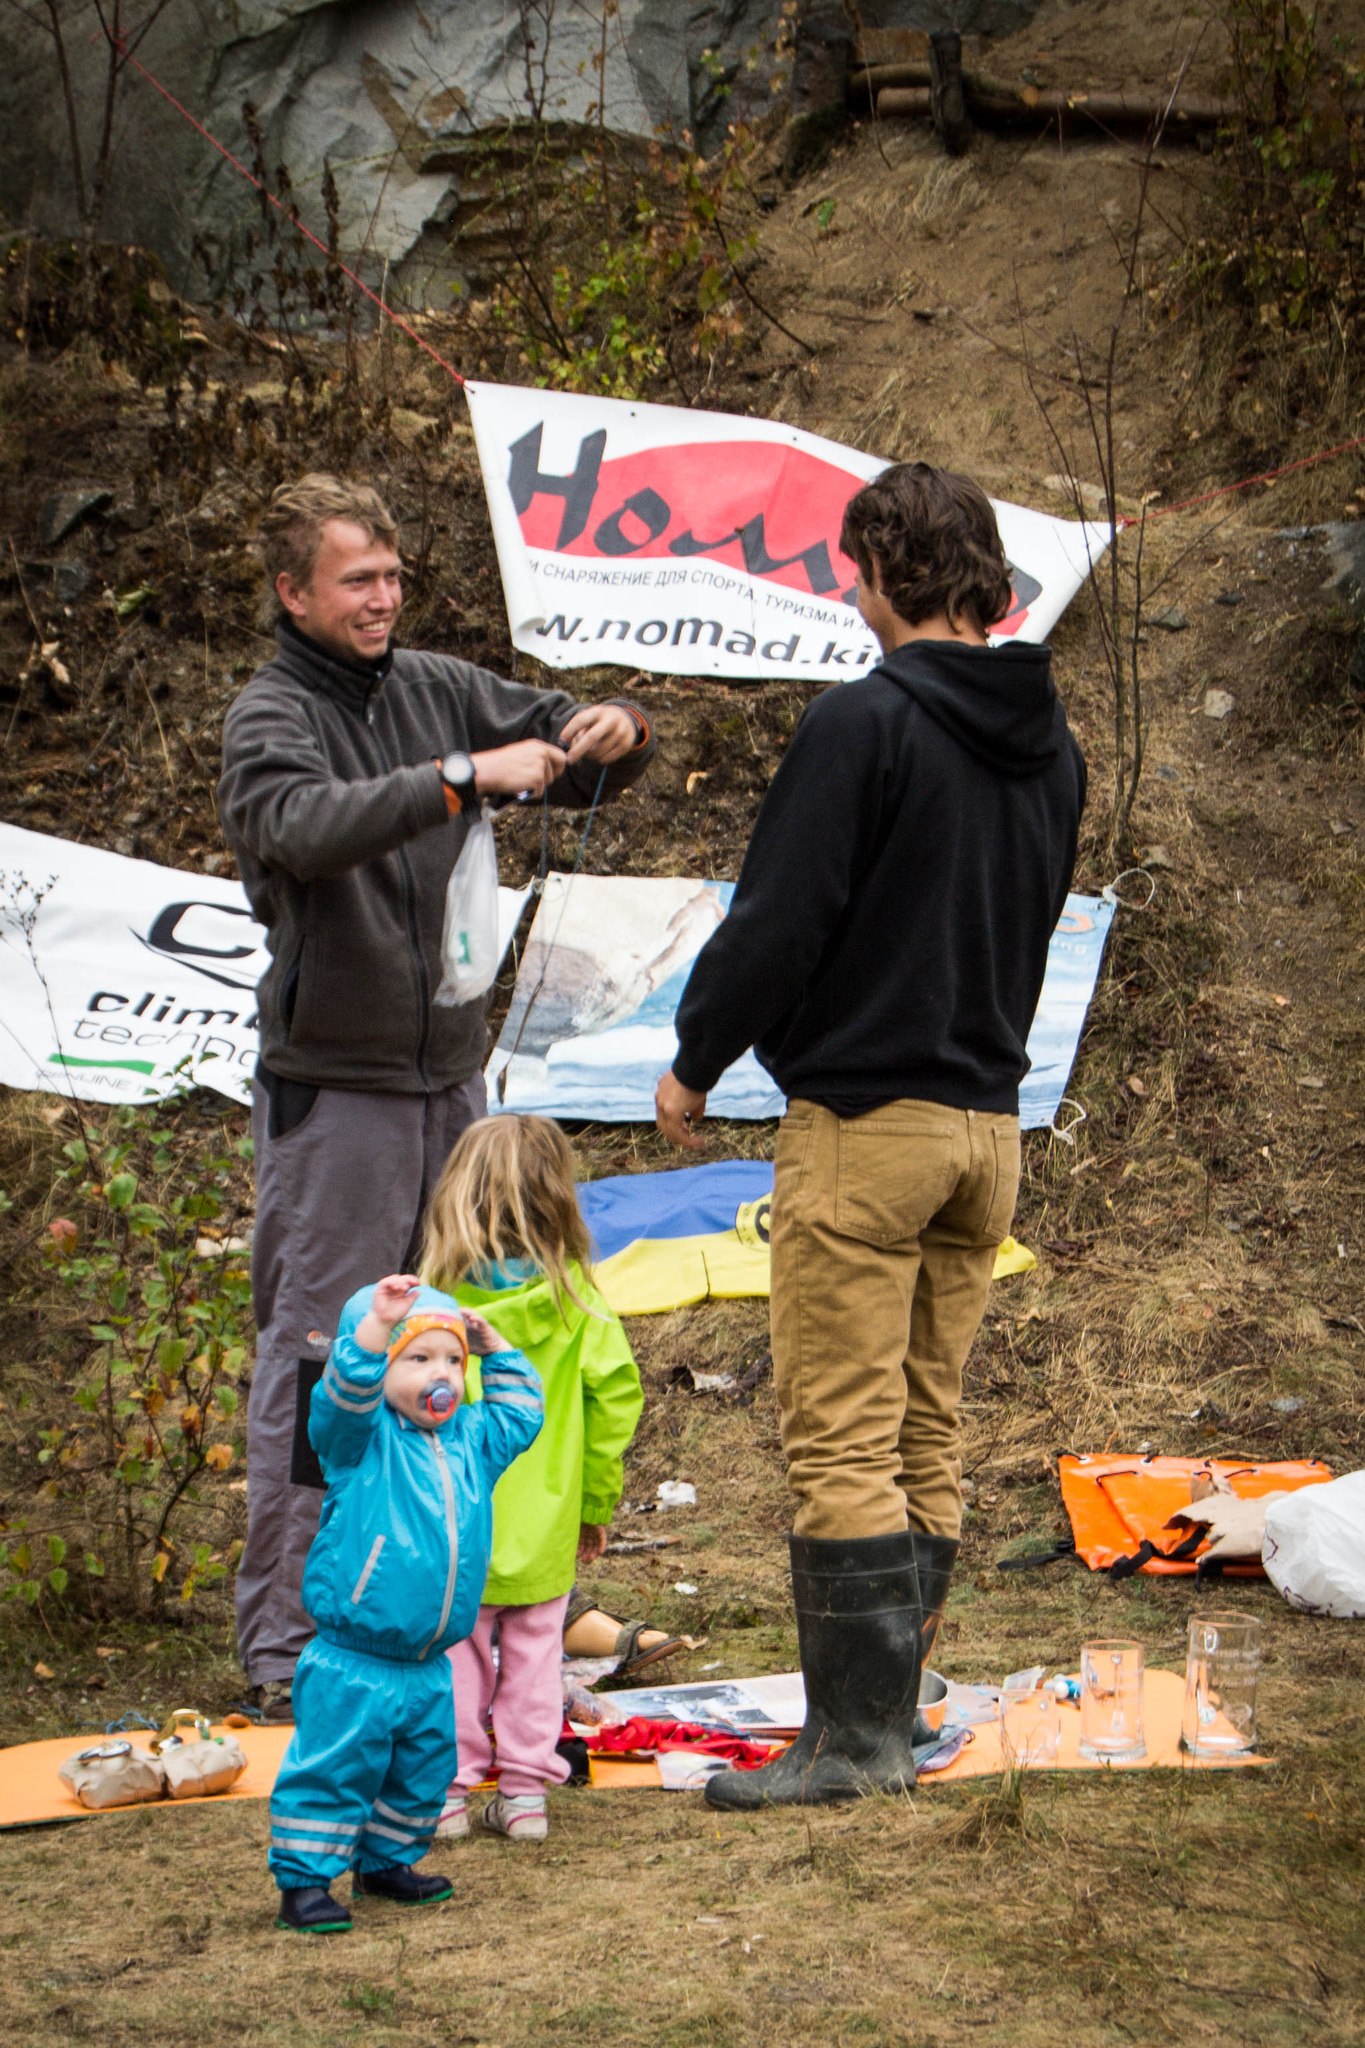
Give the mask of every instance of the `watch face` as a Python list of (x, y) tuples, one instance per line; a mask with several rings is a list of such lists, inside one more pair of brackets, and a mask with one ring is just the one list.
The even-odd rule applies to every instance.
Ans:
[(441, 773), (444, 781), (456, 790), (472, 785), (475, 779), (474, 765), (470, 756), (463, 751), (456, 751), (447, 755), (441, 763)]

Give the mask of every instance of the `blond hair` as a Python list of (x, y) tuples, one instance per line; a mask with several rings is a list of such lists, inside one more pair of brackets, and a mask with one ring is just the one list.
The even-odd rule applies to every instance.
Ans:
[(513, 1259), (527, 1259), (549, 1279), (559, 1314), (567, 1320), (564, 1296), (589, 1313), (572, 1288), (568, 1268), (575, 1261), (590, 1279), (590, 1238), (576, 1200), (574, 1155), (556, 1123), (535, 1114), (503, 1114), (474, 1123), (457, 1140), (430, 1201), (419, 1274), (427, 1284), (448, 1290), (477, 1274), (479, 1268)]
[(264, 568), (273, 589), (279, 574), (286, 574), (297, 587), (306, 588), (313, 573), (325, 523), (335, 519), (350, 521), (364, 528), (371, 543), (383, 542), (396, 547), (398, 526), (376, 490), (368, 485), (345, 480), (329, 473), (313, 472), (275, 490), (259, 524), (257, 540)]

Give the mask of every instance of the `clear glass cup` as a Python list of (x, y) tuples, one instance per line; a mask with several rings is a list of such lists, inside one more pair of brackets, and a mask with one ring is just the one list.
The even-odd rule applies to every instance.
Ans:
[(1189, 1619), (1185, 1698), (1182, 1719), (1182, 1748), (1192, 1756), (1213, 1758), (1235, 1756), (1250, 1752), (1256, 1744), (1256, 1701), (1261, 1662), (1262, 1621), (1236, 1612), (1214, 1612)]
[(1081, 1649), (1081, 1708), (1080, 1755), (1090, 1760), (1106, 1762), (1132, 1762), (1146, 1754), (1143, 1714), (1144, 1656), (1142, 1645), (1133, 1640), (1103, 1639), (1086, 1642)]
[(1060, 1720), (1056, 1695), (1048, 1688), (1012, 1689), (1007, 1685), (1002, 1687), (999, 1703), (999, 1725), (1002, 1763), (1006, 1769), (1054, 1768), (1058, 1763), (1060, 1744)]

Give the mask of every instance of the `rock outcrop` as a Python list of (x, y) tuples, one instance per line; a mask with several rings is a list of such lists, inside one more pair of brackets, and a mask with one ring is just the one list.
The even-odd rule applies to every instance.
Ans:
[[(329, 165), (337, 187), (339, 240), (345, 258), (415, 303), (441, 303), (458, 269), (449, 252), (449, 227), (461, 207), (460, 143), (515, 120), (597, 121), (631, 137), (688, 131), (705, 151), (739, 110), (764, 112), (772, 88), (770, 53), (782, 19), (781, 0), (623, 0), (605, 22), (599, 0), (170, 0), (135, 53), (234, 154), (249, 162), (253, 153), (243, 107), (254, 108), (270, 178), (283, 165), (304, 218), (322, 227), (321, 179)], [(259, 206), (249, 186), (134, 70), (123, 70), (100, 234), (153, 249), (176, 289), (203, 295), (237, 273)], [(7, 60), (0, 82), (0, 207), (9, 229), (71, 235), (81, 222), (57, 52), (42, 0), (6, 12)], [(63, 0), (58, 10), (78, 114), (86, 187), (95, 179), (108, 55), (92, 8)], [(1014, 27), (1037, 0), (865, 0), (859, 11), (867, 24), (937, 26), (951, 13), (959, 27)], [(839, 0), (807, 0), (813, 36), (822, 36)]]

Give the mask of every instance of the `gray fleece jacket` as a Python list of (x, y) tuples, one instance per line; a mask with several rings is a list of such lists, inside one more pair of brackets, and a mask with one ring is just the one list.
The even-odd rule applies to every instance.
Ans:
[[(262, 1062), (282, 1078), (324, 1086), (399, 1093), (426, 1093), (464, 1082), (483, 1064), (487, 1049), (484, 1002), (434, 1009), (446, 887), (469, 821), (449, 815), (436, 760), (453, 750), (481, 752), (527, 737), (554, 741), (578, 704), (567, 693), (522, 686), (452, 657), (398, 649), (372, 670), (336, 658), (285, 624), (275, 658), (256, 672), (226, 714), (219, 798), (221, 820), (254, 912), (267, 929), (271, 963), (258, 988)], [(590, 804), (601, 770), (586, 760), (569, 769), (550, 789), (550, 801), (574, 807)], [(655, 751), (642, 714), (635, 712), (645, 736), (635, 751), (608, 769), (604, 795), (636, 781)]]

